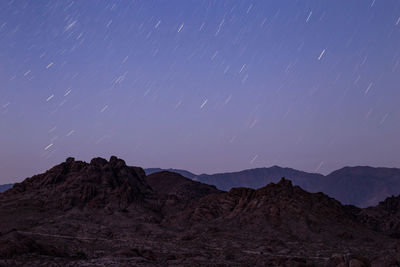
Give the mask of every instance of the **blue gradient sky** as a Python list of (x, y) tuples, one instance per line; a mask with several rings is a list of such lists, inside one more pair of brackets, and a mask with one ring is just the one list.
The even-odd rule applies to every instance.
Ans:
[(43, 171), (71, 156), (88, 162), (92, 157), (116, 155), (126, 160), (128, 164), (146, 167), (183, 168), (197, 173), (230, 171), (275, 165), (286, 166), (307, 171), (326, 173), (347, 165), (363, 165), (400, 167), (400, 0), (300, 1), (174, 1), (0, 1), (0, 183), (14, 182)]

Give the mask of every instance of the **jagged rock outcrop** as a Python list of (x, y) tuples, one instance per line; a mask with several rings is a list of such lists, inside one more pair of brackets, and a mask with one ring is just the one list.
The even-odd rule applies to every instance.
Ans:
[(27, 179), (20, 183), (15, 184), (13, 188), (4, 193), (3, 198), (14, 196), (27, 200), (44, 209), (57, 209), (66, 210), (74, 208), (84, 208), (93, 209), (106, 207), (112, 209), (124, 209), (136, 200), (142, 200), (152, 193), (152, 189), (145, 181), (145, 176), (144, 171), (140, 168), (127, 166), (123, 160), (116, 157), (112, 156), (109, 161), (101, 158), (93, 158), (89, 164), (81, 161), (76, 161), (72, 158), (69, 158), (64, 162), (52, 168), (43, 174), (37, 175)]

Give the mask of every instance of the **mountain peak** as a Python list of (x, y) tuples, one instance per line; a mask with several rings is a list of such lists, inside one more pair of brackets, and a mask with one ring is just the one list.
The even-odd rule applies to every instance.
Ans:
[(123, 160), (113, 156), (108, 161), (102, 158), (94, 158), (88, 163), (81, 161), (75, 161), (75, 159), (70, 157), (64, 162), (54, 167), (42, 174), (36, 175), (20, 183), (15, 184), (13, 188), (5, 193), (8, 195), (26, 195), (37, 200), (43, 207), (50, 208), (58, 208), (65, 209), (89, 207), (96, 208), (108, 206), (112, 206), (115, 208), (125, 208), (135, 200), (142, 199), (147, 195), (152, 193), (150, 186), (146, 183), (143, 169), (136, 167), (128, 167)]
[(277, 184), (277, 185), (287, 187), (291, 187), (289, 188), (293, 187), (291, 180), (289, 180), (284, 177), (282, 177), (278, 183)]

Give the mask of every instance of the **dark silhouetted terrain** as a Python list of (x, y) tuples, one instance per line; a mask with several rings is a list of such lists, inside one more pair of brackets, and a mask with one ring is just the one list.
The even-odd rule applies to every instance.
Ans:
[(2, 184), (4, 185), (0, 185), (0, 193), (1, 193), (7, 190), (13, 186), (13, 184)]
[(289, 177), (295, 185), (299, 185), (307, 190), (317, 191), (316, 187), (319, 185), (320, 181), (324, 176), (320, 174), (308, 173), (289, 168), (283, 168), (278, 166), (274, 166), (269, 168), (260, 168), (245, 170), (238, 172), (226, 173), (222, 173), (210, 175), (204, 174), (197, 176), (193, 179), (210, 184), (214, 184), (219, 188), (223, 190), (229, 190), (235, 187), (247, 187), (255, 189), (260, 188), (272, 182), (275, 183), (282, 177)]
[[(218, 189), (227, 191), (235, 187), (247, 187), (255, 189), (260, 188), (272, 182), (275, 183), (282, 177), (286, 177), (291, 180), (294, 184), (299, 186), (310, 192), (322, 192), (340, 201), (341, 203), (354, 205), (360, 207), (366, 207), (376, 205), (381, 201), (390, 196), (400, 194), (400, 169), (394, 168), (352, 167), (346, 167), (333, 172), (326, 176), (320, 174), (304, 172), (289, 168), (275, 167), (251, 169), (238, 172), (211, 174), (212, 175), (205, 174), (197, 175), (185, 170), (177, 169), (168, 169), (152, 168), (144, 169), (147, 175), (162, 171), (168, 171), (181, 174), (183, 176), (206, 184), (215, 185)], [(0, 185), (0, 193), (12, 187), (13, 184)]]
[[(247, 187), (255, 189), (260, 188), (272, 182), (275, 183), (282, 177), (286, 177), (291, 180), (294, 184), (299, 186), (310, 192), (323, 192), (345, 204), (349, 204), (361, 207), (366, 207), (378, 204), (381, 201), (390, 196), (400, 194), (400, 169), (394, 168), (353, 167), (346, 167), (333, 172), (326, 176), (320, 174), (304, 172), (289, 168), (283, 168), (278, 166), (274, 166), (269, 168), (261, 168), (245, 170), (238, 172), (196, 175), (183, 170), (175, 170), (182, 175), (194, 180), (216, 186), (217, 188), (225, 191), (235, 187)], [(146, 169), (147, 174), (162, 170), (160, 169)]]
[(396, 168), (376, 168), (365, 166), (361, 166), (357, 167), (346, 167), (333, 172), (325, 177), (321, 190), (328, 195), (337, 199), (346, 204), (352, 204), (361, 207), (366, 207), (375, 205), (389, 196), (400, 194), (400, 169)]
[(142, 168), (127, 166), (123, 160), (112, 156), (109, 161), (99, 158), (87, 163), (70, 158), (46, 172), (27, 179), (0, 195), (0, 266), (40, 266), (45, 265), (78, 266), (245, 266), (395, 266), (400, 263), (399, 198), (390, 198), (376, 206), (365, 209), (344, 205), (322, 193), (309, 193), (298, 186), (294, 186), (291, 181), (283, 178), (259, 189), (235, 188), (226, 192), (209, 185), (188, 179), (179, 174), (165, 171), (146, 176)]

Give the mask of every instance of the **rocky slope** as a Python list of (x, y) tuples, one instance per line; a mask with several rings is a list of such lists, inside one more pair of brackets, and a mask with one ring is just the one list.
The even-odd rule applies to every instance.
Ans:
[(351, 206), (344, 206), (337, 201), (321, 193), (309, 193), (285, 179), (256, 190), (248, 188), (235, 188), (226, 193), (208, 185), (188, 179), (176, 173), (161, 172), (146, 176), (141, 168), (127, 166), (123, 160), (111, 156), (109, 161), (97, 157), (88, 164), (71, 158), (43, 174), (32, 176), (0, 196), (0, 266), (40, 266), (44, 265), (77, 266), (295, 266), (394, 266), (400, 262), (397, 221), (399, 217), (398, 199), (390, 199), (374, 208), (362, 209)]
[(392, 196), (381, 202), (376, 206), (363, 209), (357, 209), (356, 212), (360, 221), (367, 225), (372, 229), (378, 232), (381, 232), (392, 237), (400, 239), (400, 196), (396, 197)]
[(0, 185), (0, 193), (1, 193), (11, 188), (12, 188), (13, 184), (2, 184), (4, 185)]

